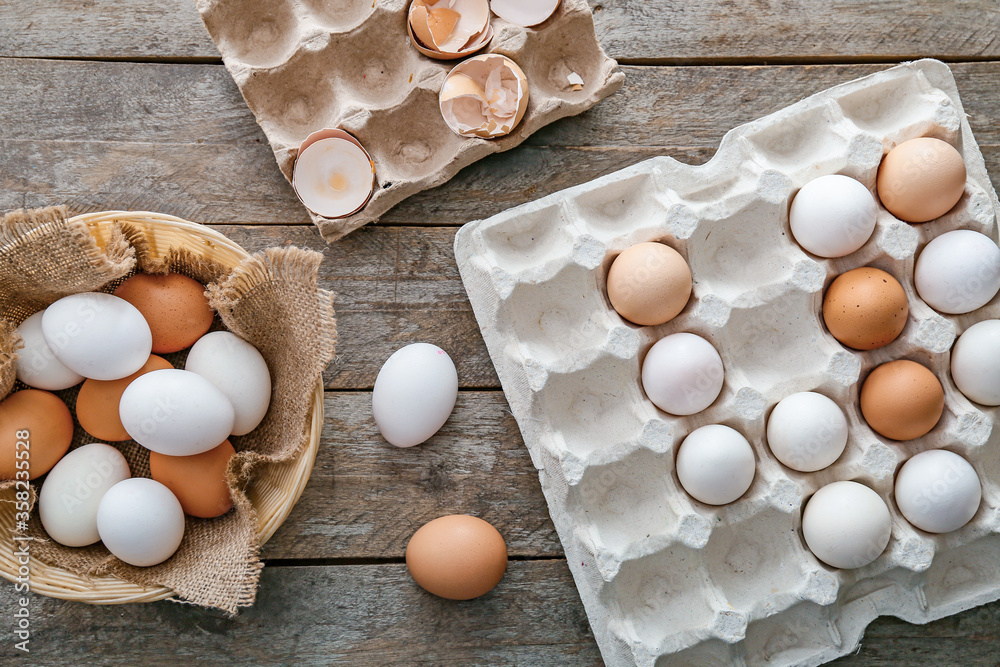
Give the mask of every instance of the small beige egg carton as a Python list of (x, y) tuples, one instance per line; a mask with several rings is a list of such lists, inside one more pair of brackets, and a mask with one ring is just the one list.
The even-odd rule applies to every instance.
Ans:
[(460, 61), (437, 61), (421, 55), (410, 41), (407, 26), (408, 0), (262, 0), (254, 3), (237, 0), (197, 0), (197, 7), (232, 76), (269, 141), (282, 173), (289, 181), (300, 144), (311, 132), (334, 127), (354, 134), (374, 160), (377, 182), (371, 200), (358, 212), (345, 218), (327, 219), (310, 213), (326, 241), (333, 241), (363, 225), (377, 221), (386, 211), (413, 194), (443, 184), (461, 169), (490, 154), (514, 148), (539, 129), (563, 117), (580, 114), (620, 88), (624, 79), (615, 61), (607, 57), (597, 41), (591, 11), (586, 0), (563, 0), (553, 16), (534, 28), (522, 28), (493, 16), (494, 37), (481, 53), (497, 53), (511, 58), (522, 68), (529, 82), (529, 104), (524, 118), (509, 136), (493, 140), (461, 137), (447, 127), (439, 107), (439, 91), (448, 72)]
[[(464, 227), (455, 241), (457, 260), (489, 350), (535, 466), (604, 659), (610, 665), (817, 665), (855, 650), (869, 621), (882, 614), (921, 624), (1000, 598), (1000, 429), (994, 429), (998, 409), (974, 405), (957, 390), (949, 374), (949, 351), (956, 336), (978, 320), (1000, 317), (1000, 299), (968, 316), (941, 316), (920, 300), (913, 284), (914, 257), (930, 239), (948, 230), (967, 227), (997, 238), (998, 203), (947, 65), (924, 59), (832, 88), (727, 134), (716, 156), (703, 166), (688, 166), (663, 156)], [(899, 142), (921, 136), (939, 137), (958, 147), (969, 170), (966, 191), (957, 208), (934, 222), (910, 226), (880, 209), (876, 231), (862, 250), (832, 261), (808, 255), (791, 238), (787, 213), (796, 190), (820, 175), (841, 173), (858, 179), (873, 191), (880, 158)], [(876, 561), (855, 571), (826, 567), (806, 548), (801, 532), (801, 510), (816, 489), (838, 480), (856, 480), (875, 489), (891, 509), (893, 538)], [(983, 502), (973, 521), (954, 534), (932, 535), (912, 527), (899, 513), (892, 496), (894, 474), (903, 461), (922, 450), (948, 447), (970, 460), (983, 481)], [(692, 300), (679, 317), (659, 327), (639, 327), (626, 322), (611, 308), (605, 292), (606, 273), (615, 255), (633, 243), (663, 239), (685, 255), (695, 278)], [(885, 348), (865, 353), (844, 348), (824, 328), (820, 312), (823, 292), (837, 274), (869, 264), (894, 274), (908, 291), (910, 318), (900, 338)], [(878, 364), (901, 357), (927, 364), (944, 384), (947, 408), (938, 426), (922, 439), (901, 443), (886, 440), (869, 429), (857, 407), (860, 381)], [(655, 340), (681, 330), (696, 333), (716, 346), (726, 366), (725, 386), (718, 400), (704, 412), (683, 419), (659, 411), (642, 393), (639, 364)], [(764, 443), (766, 417), (780, 398), (811, 389), (835, 398), (849, 419), (850, 437), (846, 451), (833, 466), (815, 473), (798, 473), (779, 464)], [(700, 504), (683, 491), (673, 465), (677, 446), (695, 427), (723, 423), (743, 433), (755, 448), (758, 472), (748, 493), (722, 508)]]

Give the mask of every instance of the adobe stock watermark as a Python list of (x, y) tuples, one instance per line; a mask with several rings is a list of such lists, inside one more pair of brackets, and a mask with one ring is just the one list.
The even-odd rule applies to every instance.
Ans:
[(30, 503), (30, 433), (27, 429), (15, 432), (16, 440), (15, 458), (16, 462), (16, 478), (15, 492), (16, 506), (14, 544), (13, 554), (18, 566), (17, 577), (15, 581), (15, 592), (23, 595), (16, 600), (13, 611), (13, 633), (17, 640), (14, 648), (28, 654), (31, 635), (30, 628), (30, 598), (24, 595), (30, 592), (30, 545), (32, 538), (24, 535), (28, 527)]

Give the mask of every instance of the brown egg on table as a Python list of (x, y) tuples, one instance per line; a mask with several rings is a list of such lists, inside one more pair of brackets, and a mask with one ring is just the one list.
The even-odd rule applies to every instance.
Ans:
[(921, 223), (936, 219), (949, 211), (959, 202), (965, 189), (966, 179), (966, 168), (961, 155), (951, 144), (936, 138), (922, 137), (903, 142), (890, 151), (883, 159), (877, 175), (877, 192), (882, 203), (888, 211), (901, 220), (912, 223)]
[(905, 326), (908, 315), (908, 304), (904, 288), (891, 274), (872, 267), (863, 267), (843, 273), (832, 282), (825, 295), (822, 308), (824, 321), (831, 334), (842, 344), (857, 350), (873, 350), (887, 345), (899, 336)]
[[(17, 478), (19, 460), (28, 460), (29, 479), (34, 479), (48, 472), (67, 452), (72, 442), (74, 425), (69, 409), (59, 397), (49, 392), (27, 388), (10, 395), (0, 403), (0, 480), (11, 480)], [(18, 453), (27, 451), (27, 456)]]
[(119, 380), (103, 381), (88, 379), (82, 385), (76, 401), (76, 415), (81, 426), (89, 435), (106, 442), (115, 442), (128, 440), (132, 438), (126, 431), (119, 416), (119, 405), (124, 391), (136, 378), (156, 370), (173, 369), (172, 364), (159, 356), (150, 355), (145, 364), (135, 373)]
[(191, 346), (210, 329), (214, 318), (214, 312), (209, 305), (204, 293), (205, 287), (200, 283), (185, 275), (173, 273), (165, 275), (136, 274), (125, 281), (115, 290), (114, 295), (126, 300), (138, 309), (148, 322), (153, 337), (152, 352), (159, 354), (176, 352)]
[(502, 536), (491, 524), (478, 518), (465, 515), (450, 515), (433, 520), (419, 529), (410, 540), (406, 549), (406, 564), (413, 579), (423, 588), (434, 595), (453, 600), (468, 600), (484, 595), (495, 587), (503, 577), (507, 564), (507, 549)]
[(865, 420), (874, 431), (887, 438), (901, 441), (910, 440), (926, 435), (938, 422), (944, 409), (944, 393), (941, 383), (931, 371), (921, 364), (907, 360), (897, 360), (877, 366), (866, 379), (860, 393), (860, 407)]
[(228, 512), (233, 506), (232, 500), (226, 479), (226, 472), (229, 461), (235, 455), (235, 451), (228, 439), (220, 445), (204, 453), (190, 456), (169, 456), (151, 451), (149, 462), (152, 479), (162, 484), (172, 491), (179, 501), (185, 513), (191, 516), (202, 518), (215, 518)]
[(646, 242), (631, 246), (615, 258), (608, 273), (607, 286), (609, 299), (614, 309), (625, 319), (642, 326), (655, 326), (669, 321), (681, 312), (689, 300), (692, 289), (692, 276), (689, 266), (680, 254), (668, 245), (656, 242)]

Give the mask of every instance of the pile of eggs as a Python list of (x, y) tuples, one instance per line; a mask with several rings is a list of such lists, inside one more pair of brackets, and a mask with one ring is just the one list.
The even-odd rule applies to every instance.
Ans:
[[(858, 568), (873, 561), (887, 548), (891, 532), (890, 510), (875, 490), (855, 481), (838, 481), (821, 488), (807, 501), (802, 520), (803, 538), (814, 555), (833, 568)], [(960, 153), (946, 141), (925, 137), (900, 143), (883, 158), (875, 187), (882, 206), (897, 218), (913, 225), (937, 219), (955, 207), (965, 191), (966, 169)], [(946, 314), (967, 314), (989, 303), (1000, 289), (1000, 248), (991, 238), (973, 230), (946, 231), (929, 242), (916, 260), (914, 279), (917, 295), (933, 309)], [(865, 185), (844, 175), (827, 175), (805, 184), (792, 201), (788, 217), (793, 238), (805, 251), (823, 258), (841, 258), (864, 247), (876, 228), (878, 201)], [(972, 465), (958, 454), (935, 448), (912, 456), (898, 470), (893, 494), (899, 510), (912, 525), (931, 534), (959, 530), (974, 518), (983, 497), (980, 480)], [(836, 340), (854, 350), (873, 350), (887, 346), (901, 335), (910, 313), (905, 289), (891, 274), (874, 267), (860, 267), (837, 276), (826, 290), (822, 305), (822, 320)], [(646, 242), (629, 247), (614, 259), (607, 276), (607, 294), (612, 307), (625, 319), (644, 327), (667, 323), (684, 309), (691, 295), (692, 275), (682, 256), (664, 243)], [(937, 425), (944, 409), (944, 389), (930, 368), (909, 359), (896, 359), (877, 366), (863, 381), (859, 398), (861, 415), (875, 432), (892, 441), (910, 441), (924, 436)], [(645, 394), (660, 410), (681, 417), (707, 409), (721, 393), (725, 372), (720, 355), (708, 340), (684, 331), (663, 337), (650, 348), (642, 364), (641, 381)], [(849, 440), (848, 422), (840, 405), (817, 392), (800, 392), (781, 399), (768, 417), (765, 436), (771, 453), (784, 465), (799, 472), (816, 472), (839, 460)], [(742, 433), (722, 424), (709, 424), (690, 432), (676, 451), (676, 471), (682, 487), (694, 499), (713, 506), (733, 503), (748, 491), (756, 473), (753, 449)], [(970, 400), (988, 406), (1000, 406), (1000, 319), (976, 323), (963, 333), (952, 350), (952, 375), (956, 385)]]
[[(69, 295), (23, 321), (17, 331), (23, 343), (16, 362), (17, 378), (27, 387), (0, 401), (0, 479), (34, 480), (46, 475), (38, 498), (39, 515), (43, 528), (54, 541), (71, 548), (101, 543), (123, 562), (143, 568), (161, 563), (173, 556), (183, 540), (186, 516), (215, 519), (233, 507), (225, 473), (235, 451), (228, 438), (249, 433), (263, 420), (271, 400), (271, 379), (267, 364), (256, 348), (228, 331), (209, 332), (215, 317), (200, 283), (182, 274), (152, 275), (139, 273), (125, 280), (112, 294), (92, 292)], [(131, 440), (149, 450), (150, 478), (134, 478), (124, 455), (110, 443)], [(69, 408), (55, 392), (79, 386), (75, 404), (76, 421), (93, 442), (69, 451), (74, 437), (74, 420)], [(177, 369), (162, 356), (188, 350), (184, 369)], [(15, 452), (17, 439), (26, 443), (26, 458)]]

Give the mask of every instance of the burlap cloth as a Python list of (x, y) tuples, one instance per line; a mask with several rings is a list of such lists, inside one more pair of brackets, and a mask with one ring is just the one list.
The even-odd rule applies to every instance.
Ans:
[[(332, 294), (317, 287), (320, 253), (291, 247), (268, 249), (246, 260), (231, 272), (190, 253), (173, 251), (162, 261), (152, 258), (140, 231), (126, 223), (117, 225), (106, 248), (101, 250), (83, 223), (69, 223), (62, 208), (15, 212), (0, 218), (0, 399), (22, 386), (15, 381), (14, 359), (20, 342), (13, 330), (23, 319), (66, 295), (86, 291), (109, 291), (134, 272), (182, 272), (206, 284), (210, 303), (217, 313), (216, 328), (224, 327), (253, 344), (265, 358), (272, 376), (272, 403), (263, 423), (249, 435), (230, 438), (237, 452), (227, 471), (235, 508), (220, 519), (186, 518), (186, 533), (178, 552), (165, 563), (149, 568), (135, 568), (115, 558), (100, 544), (83, 548), (67, 548), (47, 538), (35, 511), (27, 533), (36, 540), (31, 547), (32, 556), (82, 576), (111, 574), (134, 584), (166, 586), (175, 591), (179, 600), (232, 613), (254, 603), (261, 569), (255, 512), (244, 491), (260, 464), (292, 460), (308, 442), (310, 410), (317, 381), (334, 354), (336, 331)], [(148, 451), (132, 441), (113, 444), (126, 456), (133, 476), (149, 477)], [(13, 482), (0, 482), (0, 512), (13, 512)], [(73, 447), (96, 441), (77, 425)], [(77, 388), (58, 393), (74, 411)], [(181, 369), (185, 353), (164, 356)]]

